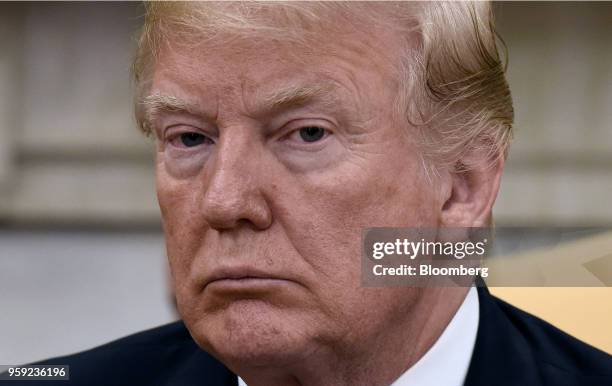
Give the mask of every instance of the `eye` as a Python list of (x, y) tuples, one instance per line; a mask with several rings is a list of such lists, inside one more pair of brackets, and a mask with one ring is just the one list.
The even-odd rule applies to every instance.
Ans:
[(326, 130), (320, 127), (312, 126), (307, 126), (309, 127), (304, 127), (298, 130), (299, 135), (301, 139), (305, 142), (309, 143), (316, 142), (322, 139), (327, 134)]
[(324, 122), (318, 123), (323, 120), (304, 119), (302, 120), (297, 120), (286, 125), (288, 129), (283, 139), (287, 145), (295, 149), (307, 151), (318, 151), (326, 144), (329, 137), (333, 135), (333, 131), (326, 128), (330, 125)]
[(182, 133), (179, 137), (181, 145), (185, 147), (195, 147), (204, 144), (215, 144), (212, 140), (206, 136), (200, 133), (194, 132), (185, 132), (187, 133)]

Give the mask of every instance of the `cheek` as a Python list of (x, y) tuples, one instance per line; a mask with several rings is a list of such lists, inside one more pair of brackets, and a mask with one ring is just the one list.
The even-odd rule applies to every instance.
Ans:
[(374, 227), (410, 227), (431, 225), (435, 218), (435, 201), (428, 184), (420, 171), (419, 166), (407, 161), (405, 165), (394, 168), (390, 162), (380, 167), (367, 170), (357, 168), (348, 172), (336, 174), (331, 178), (320, 181), (308, 187), (306, 195), (310, 197), (311, 212), (316, 213), (313, 220), (319, 222), (318, 226), (331, 228), (331, 233), (348, 232), (360, 238), (363, 228)]
[(197, 188), (191, 183), (175, 179), (165, 173), (163, 168), (157, 168), (157, 196), (162, 218), (162, 223), (165, 236), (166, 248), (172, 274), (175, 279), (184, 278), (189, 274), (189, 267), (192, 259), (199, 247), (199, 240), (202, 235), (204, 224), (197, 211)]
[(286, 204), (287, 219), (284, 228), (293, 245), (301, 256), (313, 267), (320, 279), (328, 277), (334, 280), (321, 280), (315, 285), (326, 286), (329, 294), (344, 293), (348, 296), (359, 296), (354, 289), (360, 285), (361, 265), (361, 240), (363, 229), (371, 227), (405, 227), (426, 225), (432, 222), (434, 218), (432, 200), (424, 180), (419, 175), (419, 163), (409, 161), (397, 166), (383, 159), (380, 162), (369, 162), (370, 167), (366, 169), (354, 166), (348, 166), (342, 170), (336, 170), (328, 176), (322, 175), (301, 182), (301, 196)]

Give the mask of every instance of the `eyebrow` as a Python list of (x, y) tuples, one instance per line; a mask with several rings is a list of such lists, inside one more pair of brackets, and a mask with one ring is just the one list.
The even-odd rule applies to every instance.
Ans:
[[(265, 95), (256, 95), (256, 115), (265, 115), (292, 108), (306, 105), (315, 101), (319, 103), (325, 108), (331, 108), (338, 105), (339, 99), (337, 95), (332, 92), (337, 88), (329, 84), (317, 84), (315, 85), (295, 85), (286, 87)], [(197, 116), (205, 116), (207, 115), (196, 105), (173, 95), (167, 95), (159, 93), (154, 93), (142, 99), (140, 103), (142, 107), (144, 121), (149, 124), (152, 123), (157, 115), (164, 112), (186, 113)]]
[(153, 121), (156, 115), (157, 115), (161, 112), (185, 112), (194, 115), (202, 115), (202, 113), (198, 107), (175, 96), (158, 93), (154, 93), (142, 99), (140, 103), (143, 109), (144, 120), (149, 123)]
[(290, 86), (273, 92), (267, 95), (263, 96), (258, 104), (259, 110), (273, 112), (306, 105), (315, 101), (321, 103), (326, 107), (335, 105), (338, 101), (337, 95), (334, 93), (335, 87), (330, 84), (316, 84), (314, 85), (298, 85)]

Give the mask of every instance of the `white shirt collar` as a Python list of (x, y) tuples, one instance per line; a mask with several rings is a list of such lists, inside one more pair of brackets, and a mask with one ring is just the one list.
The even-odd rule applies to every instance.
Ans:
[(430, 349), (411, 367), (398, 378), (391, 386), (459, 386), (463, 385), (467, 374), (476, 340), (479, 320), (479, 302), (476, 287), (471, 287), (462, 304), (442, 334)]
[[(411, 367), (400, 376), (391, 386), (463, 386), (468, 370), (476, 340), (479, 320), (479, 302), (476, 287), (471, 287), (463, 302), (442, 334), (430, 349)], [(242, 379), (238, 377), (239, 386), (248, 386)]]

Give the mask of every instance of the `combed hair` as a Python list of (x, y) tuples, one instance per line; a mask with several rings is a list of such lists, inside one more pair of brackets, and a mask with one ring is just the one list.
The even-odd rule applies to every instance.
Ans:
[(436, 166), (430, 170), (466, 171), (478, 164), (482, 165), (483, 156), (492, 164), (501, 157), (505, 157), (512, 135), (513, 111), (511, 95), (505, 76), (506, 65), (499, 52), (498, 45), (505, 48), (495, 32), (491, 4), (487, 2), (395, 2), (391, 3), (345, 2), (288, 2), (147, 2), (144, 24), (138, 42), (138, 47), (133, 66), (136, 93), (136, 118), (140, 128), (146, 133), (150, 132), (139, 102), (148, 90), (157, 55), (172, 40), (173, 44), (222, 44), (232, 39), (272, 39), (306, 44), (324, 31), (328, 36), (356, 31), (369, 31), (369, 26), (391, 28), (405, 40), (405, 47), (397, 57), (398, 94), (393, 111), (419, 131), (419, 144), (425, 164)]

